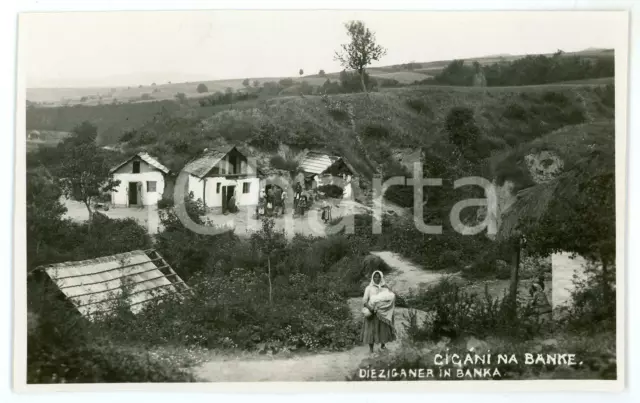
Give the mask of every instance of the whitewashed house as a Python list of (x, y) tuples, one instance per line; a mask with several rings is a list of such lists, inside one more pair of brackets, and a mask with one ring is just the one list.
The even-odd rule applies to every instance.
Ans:
[(111, 201), (112, 205), (122, 207), (155, 205), (161, 199), (170, 175), (170, 170), (156, 159), (145, 152), (140, 152), (111, 169), (112, 174), (114, 179), (120, 180), (120, 184), (111, 194)]
[(355, 187), (356, 171), (347, 160), (342, 157), (330, 155), (326, 153), (314, 151), (309, 151), (301, 161), (300, 167), (303, 172), (306, 189), (315, 189), (320, 186), (332, 184), (343, 188), (343, 199), (353, 199)]
[(183, 170), (189, 174), (187, 190), (193, 194), (195, 200), (201, 199), (207, 208), (220, 208), (225, 212), (232, 197), (235, 196), (236, 206), (254, 206), (258, 204), (260, 191), (260, 175), (254, 160), (250, 161), (248, 157), (235, 146), (223, 147), (225, 148), (208, 149), (198, 158), (188, 163)]

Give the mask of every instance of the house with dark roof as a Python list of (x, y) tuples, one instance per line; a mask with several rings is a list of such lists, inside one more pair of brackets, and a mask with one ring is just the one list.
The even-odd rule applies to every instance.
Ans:
[(344, 191), (343, 198), (350, 199), (353, 197), (354, 178), (357, 174), (354, 168), (345, 158), (318, 151), (308, 151), (300, 163), (300, 168), (304, 176), (305, 188), (312, 189), (325, 185), (334, 185), (342, 187)]
[(114, 179), (120, 180), (119, 186), (111, 192), (111, 201), (112, 205), (125, 207), (136, 206), (144, 206), (155, 205), (161, 199), (168, 181), (171, 171), (156, 158), (145, 152), (139, 152), (117, 165), (113, 167), (110, 171)]
[(235, 198), (235, 206), (254, 206), (258, 204), (260, 188), (260, 177), (255, 159), (250, 159), (249, 154), (235, 146), (228, 146), (211, 149), (206, 149), (202, 155), (188, 163), (183, 170), (189, 174), (187, 187), (189, 192), (193, 194), (195, 200), (201, 199), (207, 208), (221, 208), (224, 213)]

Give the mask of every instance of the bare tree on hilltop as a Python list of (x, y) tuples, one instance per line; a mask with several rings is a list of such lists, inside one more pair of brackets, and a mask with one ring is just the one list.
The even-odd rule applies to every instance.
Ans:
[(344, 68), (356, 71), (360, 76), (363, 92), (367, 92), (365, 80), (366, 67), (374, 61), (380, 60), (386, 53), (386, 49), (376, 43), (375, 34), (365, 27), (363, 21), (351, 21), (345, 24), (346, 29), (351, 41), (350, 43), (341, 45), (341, 51), (335, 52), (335, 60), (339, 61)]

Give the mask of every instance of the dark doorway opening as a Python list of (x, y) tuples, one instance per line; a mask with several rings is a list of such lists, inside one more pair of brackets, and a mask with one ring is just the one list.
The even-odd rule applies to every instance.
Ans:
[(129, 197), (129, 205), (137, 205), (138, 203), (138, 191), (137, 182), (129, 182), (129, 193), (128, 191)]

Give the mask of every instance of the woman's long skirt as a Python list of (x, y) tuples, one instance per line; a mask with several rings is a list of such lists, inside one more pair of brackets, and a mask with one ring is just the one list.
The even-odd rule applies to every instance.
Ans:
[(368, 318), (364, 318), (364, 322), (362, 332), (362, 336), (363, 344), (384, 344), (395, 340), (395, 336), (393, 328), (379, 319), (376, 315), (372, 315)]

